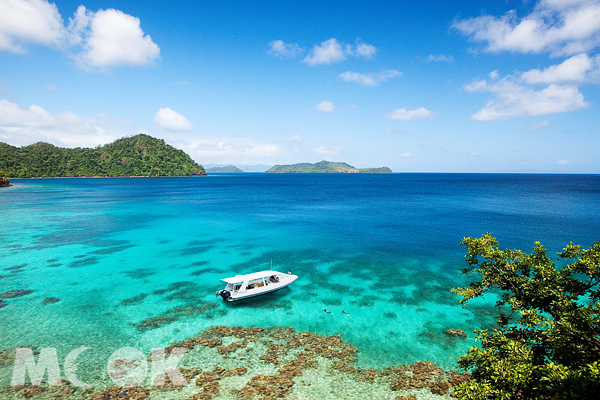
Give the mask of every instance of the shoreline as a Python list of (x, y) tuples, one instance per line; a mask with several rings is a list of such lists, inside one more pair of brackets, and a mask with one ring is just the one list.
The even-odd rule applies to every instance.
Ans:
[(194, 178), (199, 177), (210, 176), (207, 174), (201, 174), (199, 175), (161, 175), (139, 176), (64, 176), (42, 177), (10, 177), (9, 179), (67, 179), (92, 178), (160, 178), (181, 177)]

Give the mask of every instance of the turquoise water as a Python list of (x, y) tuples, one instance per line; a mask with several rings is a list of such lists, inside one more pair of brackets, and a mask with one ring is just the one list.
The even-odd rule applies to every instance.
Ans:
[[(494, 320), (493, 297), (462, 308), (449, 290), (468, 283), (458, 270), (465, 265), (461, 239), (493, 231), (502, 246), (530, 250), (537, 239), (554, 253), (572, 241), (587, 247), (600, 238), (600, 177), (591, 175), (481, 175), (477, 174), (305, 175), (242, 174), (189, 178), (104, 178), (12, 180), (14, 186), (0, 190), (2, 225), (0, 236), (0, 291), (33, 290), (31, 294), (7, 300), (0, 310), (0, 350), (18, 346), (57, 347), (62, 356), (81, 345), (91, 347), (94, 358), (104, 360), (119, 347), (130, 346), (146, 351), (189, 337), (212, 325), (291, 325), (297, 330), (329, 335), (337, 334), (360, 349), (358, 365), (370, 369), (428, 360), (446, 369), (456, 368), (456, 359), (475, 343), (472, 330), (491, 326)], [(276, 270), (295, 273), (301, 278), (288, 290), (240, 302), (223, 304), (214, 294), (224, 286), (220, 278), (272, 268)], [(468, 339), (452, 338), (443, 333), (448, 327), (467, 330)], [(43, 304), (47, 297), (59, 298), (58, 302)], [(0, 387), (9, 383), (6, 376), (0, 376)]]

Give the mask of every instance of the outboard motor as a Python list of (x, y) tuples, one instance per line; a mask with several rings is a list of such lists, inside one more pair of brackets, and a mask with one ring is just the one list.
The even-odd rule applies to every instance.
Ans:
[(221, 290), (215, 295), (220, 296), (224, 299), (222, 300), (229, 300), (231, 297), (231, 293), (229, 291), (225, 290)]

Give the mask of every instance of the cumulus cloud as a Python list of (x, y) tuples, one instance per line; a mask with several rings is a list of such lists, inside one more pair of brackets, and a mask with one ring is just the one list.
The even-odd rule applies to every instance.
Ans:
[(521, 74), (521, 77), (525, 82), (533, 84), (544, 83), (581, 82), (595, 80), (600, 76), (600, 55), (590, 58), (585, 52), (571, 57), (559, 64), (550, 66), (542, 70), (538, 69), (532, 69)]
[(569, 161), (565, 160), (559, 160), (557, 163), (557, 164), (562, 165), (569, 165), (570, 163)]
[(100, 10), (96, 12), (86, 10), (84, 6), (79, 6), (74, 18), (70, 20), (71, 31), (75, 40), (83, 42), (83, 52), (74, 57), (85, 66), (102, 68), (123, 65), (147, 65), (153, 62), (160, 54), (160, 49), (152, 40), (149, 35), (145, 35), (141, 28), (139, 19), (115, 9)]
[(423, 107), (413, 110), (408, 110), (405, 108), (401, 108), (394, 111), (390, 114), (386, 116), (386, 119), (393, 120), (399, 120), (403, 121), (418, 120), (435, 118), (435, 113)]
[(533, 116), (567, 112), (589, 107), (589, 103), (586, 102), (576, 86), (567, 84), (563, 85), (552, 84), (540, 90), (517, 83), (510, 76), (491, 84), (479, 82), (475, 85), (466, 85), (465, 89), (471, 92), (476, 91), (493, 93), (496, 98), (489, 101), (486, 106), (471, 117), (473, 120), (488, 121), (520, 116)]
[(324, 146), (319, 146), (321, 147), (311, 149), (312, 153), (320, 155), (331, 156), (337, 155), (340, 153), (340, 149), (336, 148), (334, 149), (328, 148)]
[(72, 53), (72, 57), (83, 67), (104, 69), (110, 67), (124, 65), (148, 65), (158, 58), (161, 49), (152, 40), (149, 35), (145, 35), (141, 28), (139, 19), (115, 9), (100, 10), (96, 12), (88, 10), (81, 4), (66, 27), (56, 5), (43, 0), (0, 0), (0, 50), (24, 52), (26, 44), (38, 44), (55, 47), (59, 47)]
[(61, 44), (65, 36), (65, 31), (62, 18), (55, 4), (51, 4), (44, 0), (2, 0), (0, 3), (0, 50), (15, 52), (25, 52), (25, 44), (39, 44), (49, 46), (57, 46)]
[(449, 63), (454, 62), (454, 57), (450, 55), (446, 56), (447, 55), (439, 55), (435, 56), (431, 54), (427, 57), (427, 60), (435, 62), (447, 62)]
[(545, 120), (538, 123), (530, 125), (528, 128), (530, 130), (534, 131), (547, 128), (551, 126), (551, 124), (546, 120)]
[(299, 45), (295, 44), (288, 44), (280, 40), (276, 40), (269, 43), (270, 48), (269, 53), (275, 57), (284, 58), (293, 58), (298, 56), (303, 53), (303, 49)]
[(540, 0), (530, 14), (522, 18), (518, 17), (516, 11), (512, 10), (500, 17), (485, 15), (478, 17), (455, 21), (452, 26), (456, 29), (476, 42), (483, 42), (487, 44), (485, 50), (491, 52), (510, 51), (526, 53), (549, 53), (554, 56), (575, 54), (592, 50), (600, 44), (600, 3), (596, 0)]
[(375, 86), (382, 82), (386, 81), (396, 76), (401, 75), (401, 72), (394, 70), (383, 70), (382, 72), (376, 73), (365, 74), (349, 71), (342, 73), (337, 77), (348, 82), (355, 82), (365, 86)]
[(155, 115), (153, 122), (157, 124), (162, 128), (171, 131), (184, 131), (193, 129), (193, 127), (189, 121), (185, 117), (169, 108), (169, 107), (159, 109)]
[(335, 108), (333, 103), (329, 101), (324, 100), (322, 101), (314, 107), (316, 110), (324, 112), (333, 112)]
[(297, 134), (287, 138), (286, 141), (287, 141), (295, 145), (305, 145), (309, 143), (310, 142), (306, 141), (298, 135)]
[(212, 163), (221, 164), (246, 164), (269, 163), (272, 159), (285, 155), (285, 152), (277, 145), (246, 138), (225, 138), (195, 137), (190, 140), (183, 137), (174, 137), (170, 141), (174, 146), (183, 150), (187, 153), (194, 159), (206, 164)]
[(5, 99), (1, 99), (0, 102), (0, 126), (5, 127), (50, 127), (55, 126), (57, 122), (56, 118), (41, 107), (36, 105), (32, 105), (27, 108), (23, 108), (14, 103), (12, 103)]
[(322, 42), (320, 45), (315, 45), (308, 56), (303, 61), (310, 65), (323, 64), (329, 64), (346, 60), (346, 53), (339, 42), (334, 38)]
[(123, 131), (117, 127), (113, 127), (109, 133), (101, 117), (99, 121), (91, 117), (83, 117), (68, 111), (56, 114), (52, 114), (36, 104), (28, 107), (23, 107), (4, 99), (0, 101), (0, 141), (16, 145), (28, 145), (40, 141), (46, 141), (59, 146), (72, 147), (92, 147), (111, 142), (118, 138), (131, 133), (130, 129)]
[(375, 46), (360, 42), (356, 44), (356, 48), (352, 50), (352, 47), (349, 47), (348, 50), (351, 54), (368, 59), (376, 55), (377, 49)]
[(320, 44), (313, 47), (308, 55), (303, 61), (310, 65), (325, 64), (330, 64), (346, 60), (348, 56), (362, 57), (368, 59), (372, 58), (377, 53), (377, 47), (361, 42), (357, 42), (355, 46), (338, 42), (337, 38), (331, 38), (331, 39), (324, 41)]

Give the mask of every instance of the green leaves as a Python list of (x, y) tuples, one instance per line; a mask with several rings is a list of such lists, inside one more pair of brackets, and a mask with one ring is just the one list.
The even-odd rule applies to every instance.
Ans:
[(519, 250), (500, 250), (496, 239), (489, 233), (479, 238), (465, 238), (462, 243), (467, 249), (467, 262), (469, 267), (462, 270), (463, 274), (479, 276), (479, 280), (470, 283), (469, 287), (453, 289), (453, 293), (460, 295), (463, 304), (490, 291), (501, 291), (501, 298), (496, 305), (510, 307), (512, 313), (507, 315), (501, 311), (498, 318), (498, 331), (478, 331), (479, 348), (472, 348), (458, 360), (460, 367), (474, 371), (472, 380), (456, 388), (456, 396), (463, 399), (477, 399), (500, 398), (507, 399), (592, 398), (600, 389), (600, 303), (600, 243), (596, 242), (589, 250), (570, 243), (558, 256), (572, 264), (561, 262), (558, 268), (539, 241), (535, 243), (532, 253), (526, 254)]

